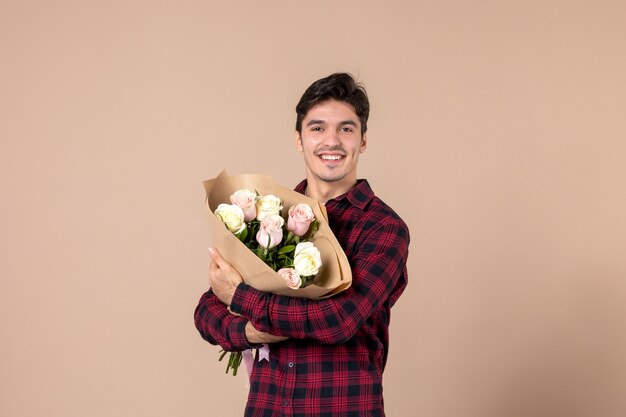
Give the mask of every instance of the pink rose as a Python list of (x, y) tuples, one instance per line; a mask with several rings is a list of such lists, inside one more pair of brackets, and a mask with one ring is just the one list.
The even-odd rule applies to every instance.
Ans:
[(281, 242), (283, 235), (283, 231), (284, 219), (279, 215), (271, 215), (266, 217), (261, 221), (259, 230), (256, 235), (257, 242), (263, 247), (270, 249), (276, 246)]
[(301, 236), (305, 235), (309, 229), (310, 224), (314, 219), (314, 214), (312, 208), (308, 205), (304, 203), (301, 203), (291, 207), (289, 210), (287, 229), (291, 231), (294, 235)]
[(231, 203), (237, 205), (243, 210), (244, 214), (244, 221), (250, 221), (255, 219), (257, 214), (256, 211), (256, 193), (246, 189), (240, 189), (231, 195), (230, 198)]
[(284, 278), (286, 283), (287, 287), (294, 289), (299, 289), (302, 284), (302, 280), (300, 276), (296, 270), (292, 268), (283, 268), (277, 271), (280, 276)]

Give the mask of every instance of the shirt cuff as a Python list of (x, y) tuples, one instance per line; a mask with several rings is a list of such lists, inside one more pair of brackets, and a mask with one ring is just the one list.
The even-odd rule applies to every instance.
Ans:
[(230, 310), (250, 320), (255, 314), (255, 306), (257, 309), (261, 302), (261, 298), (262, 292), (244, 283), (240, 283), (237, 287), (231, 301)]
[(242, 350), (256, 348), (256, 344), (251, 344), (247, 339), (245, 333), (245, 327), (248, 320), (242, 319), (238, 320), (232, 320), (229, 326), (229, 331), (230, 341), (232, 345)]

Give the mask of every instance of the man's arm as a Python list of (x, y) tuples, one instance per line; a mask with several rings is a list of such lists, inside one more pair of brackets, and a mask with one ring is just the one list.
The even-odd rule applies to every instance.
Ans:
[(246, 329), (247, 319), (231, 314), (226, 307), (216, 296), (211, 289), (201, 297), (194, 314), (195, 325), (203, 339), (214, 345), (219, 345), (224, 349), (228, 351), (242, 351), (254, 347), (246, 337)]
[(287, 337), (277, 336), (257, 330), (252, 324), (252, 323), (248, 321), (245, 327), (245, 334), (247, 339), (250, 343), (259, 344), (275, 343), (289, 339)]
[[(350, 288), (328, 299), (312, 300), (292, 297), (280, 296), (257, 290), (245, 284), (236, 284), (232, 298), (225, 297), (230, 306), (231, 310), (249, 319), (255, 328), (261, 331), (283, 336), (297, 338), (310, 338), (325, 343), (341, 343), (351, 338), (369, 317), (394, 294), (396, 298), (398, 294), (393, 291), (401, 291), (406, 284), (406, 263), (408, 256), (409, 233), (407, 227), (402, 221), (391, 219), (378, 225), (376, 229), (370, 231), (364, 239), (357, 255), (352, 261), (353, 282)], [(396, 302), (394, 297), (390, 302)]]
[(202, 337), (211, 344), (215, 345), (219, 345), (227, 351), (241, 351), (247, 349), (256, 347), (257, 344), (274, 343), (288, 339), (286, 337), (276, 336), (258, 330), (246, 319), (232, 314), (227, 308), (216, 296), (212, 290), (208, 290), (201, 298), (194, 314), (195, 324)]

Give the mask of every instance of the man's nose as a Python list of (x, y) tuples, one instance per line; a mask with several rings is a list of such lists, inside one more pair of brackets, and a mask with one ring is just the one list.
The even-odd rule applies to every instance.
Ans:
[(339, 133), (338, 131), (332, 129), (328, 129), (326, 133), (324, 140), (325, 145), (330, 146), (330, 147), (338, 145), (341, 143)]

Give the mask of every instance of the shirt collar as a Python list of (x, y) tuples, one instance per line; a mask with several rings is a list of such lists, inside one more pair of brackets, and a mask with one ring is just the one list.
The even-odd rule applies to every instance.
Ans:
[[(328, 201), (327, 204), (334, 201), (338, 203), (343, 200), (347, 200), (349, 204), (363, 210), (374, 197), (374, 193), (366, 179), (359, 179), (354, 187), (345, 193)], [(304, 195), (307, 185), (307, 180), (305, 179), (298, 184), (294, 190)]]

